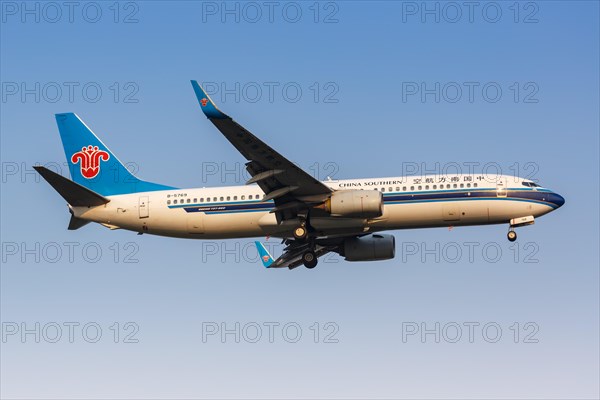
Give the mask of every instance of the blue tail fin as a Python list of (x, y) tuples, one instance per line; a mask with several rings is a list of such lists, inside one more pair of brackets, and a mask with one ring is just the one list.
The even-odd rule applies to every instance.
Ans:
[(86, 125), (75, 113), (64, 113), (55, 115), (73, 181), (103, 196), (172, 189), (171, 187), (143, 181), (133, 175)]
[(263, 244), (259, 241), (255, 241), (255, 244), (257, 248), (259, 255), (260, 258), (265, 268), (269, 268), (274, 261), (272, 257), (268, 251)]

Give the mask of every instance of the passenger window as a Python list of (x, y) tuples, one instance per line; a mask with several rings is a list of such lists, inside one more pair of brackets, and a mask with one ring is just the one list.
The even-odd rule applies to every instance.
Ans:
[(197, 198), (194, 198), (194, 203), (197, 203)]
[(474, 182), (473, 187), (477, 187), (478, 185), (479, 184), (475, 183)]
[(396, 187), (396, 192), (400, 192), (400, 187)]
[(241, 200), (245, 200), (245, 195), (242, 195), (241, 198)]
[(217, 197), (213, 197), (213, 202), (216, 202), (217, 201)]
[(412, 191), (414, 191), (414, 186), (411, 186), (410, 189)]
[(385, 192), (385, 188), (381, 188), (381, 192)]
[(467, 183), (467, 187), (470, 188), (471, 186), (471, 184), (469, 183)]
[(178, 203), (177, 200), (174, 200), (173, 203), (176, 204)]
[(429, 190), (429, 185), (426, 185), (425, 188), (427, 190)]
[(230, 201), (231, 197), (229, 196), (227, 196), (227, 201)]
[(201, 203), (204, 202), (204, 198), (200, 198), (200, 201)]
[(464, 188), (464, 184), (462, 182), (460, 185), (460, 188)]
[(422, 186), (420, 184), (418, 187), (418, 190), (422, 190)]
[(389, 192), (393, 192), (393, 188), (391, 187), (389, 187), (388, 190)]
[(449, 185), (448, 183), (446, 186), (447, 189), (450, 189), (451, 187), (450, 183)]
[(434, 190), (437, 189), (437, 185), (433, 185), (433, 188)]
[(220, 198), (220, 201), (224, 201), (224, 197), (222, 195)]
[(456, 183), (452, 185), (454, 186), (452, 187), (457, 188), (457, 184)]
[(251, 200), (253, 199), (253, 195), (249, 195), (248, 197), (250, 201)]
[(407, 187), (403, 187), (402, 190), (405, 191), (407, 190)]
[(259, 200), (257, 199), (260, 199), (260, 195), (257, 195), (256, 194), (255, 199)]
[(233, 199), (234, 201), (237, 200), (237, 196), (234, 196)]
[(171, 200), (167, 200), (167, 203), (168, 205), (171, 204)]
[(191, 198), (188, 198), (187, 201), (188, 204), (191, 203)]

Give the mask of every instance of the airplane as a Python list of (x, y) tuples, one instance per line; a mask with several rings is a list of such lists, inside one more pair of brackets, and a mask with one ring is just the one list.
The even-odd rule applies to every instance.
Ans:
[(489, 177), (477, 174), (436, 175), (319, 181), (283, 156), (220, 110), (197, 81), (191, 80), (192, 86), (201, 109), (205, 115), (247, 161), (246, 166), (250, 179), (243, 186), (183, 189), (141, 180), (132, 174), (114, 154), (75, 113), (55, 114), (67, 161), (71, 167), (71, 180), (42, 166), (35, 166), (36, 171), (66, 200), (71, 218), (67, 229), (76, 230), (92, 221), (111, 229), (126, 229), (134, 232), (180, 238), (211, 239), (262, 237), (277, 237), (286, 245), (281, 256), (274, 260), (261, 242), (255, 242), (264, 267), (292, 269), (302, 265), (312, 270), (317, 264), (318, 258), (330, 252), (338, 253), (348, 261), (371, 261), (391, 259), (395, 257), (395, 237), (381, 232), (388, 230), (498, 224), (508, 224), (508, 241), (516, 241), (515, 228), (533, 224), (535, 219), (561, 207), (565, 201), (563, 197), (531, 180), (504, 175)]

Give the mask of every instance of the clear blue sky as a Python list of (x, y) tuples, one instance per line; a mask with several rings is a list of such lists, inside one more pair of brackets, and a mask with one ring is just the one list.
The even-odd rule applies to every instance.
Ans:
[[(480, 2), (472, 10), (459, 3), (385, 2), (277, 2), (271, 10), (264, 3), (180, 2), (80, 2), (71, 11), (61, 3), (3, 2), (0, 29), (2, 194), (1, 319), (5, 336), (0, 357), (2, 398), (162, 397), (397, 397), (599, 397), (599, 352), (598, 193), (599, 168), (599, 6), (594, 1)], [(65, 230), (69, 215), (62, 199), (30, 171), (36, 162), (64, 168), (64, 157), (53, 114), (76, 111), (120, 159), (133, 164), (143, 179), (185, 188), (242, 183), (240, 173), (244, 160), (199, 111), (189, 79), (212, 83), (213, 98), (223, 110), (292, 160), (323, 178), (398, 176), (415, 164), (433, 167), (469, 163), (500, 165), (507, 174), (529, 175), (567, 198), (563, 208), (520, 230), (517, 245), (508, 245), (505, 226), (397, 231), (397, 259), (374, 263), (347, 263), (335, 256), (322, 261), (316, 270), (272, 271), (263, 269), (249, 240), (190, 241), (138, 235), (91, 225), (74, 232)], [(236, 344), (234, 334), (203, 336), (206, 330), (223, 323), (232, 330), (238, 322), (245, 335)], [(412, 326), (434, 329), (440, 323), (440, 343), (433, 334), (403, 336)], [(296, 344), (280, 332), (287, 322), (303, 330)], [(33, 335), (7, 334), (13, 328), (34, 330), (40, 322), (40, 344)], [(104, 333), (97, 343), (87, 343), (97, 325)], [(138, 343), (122, 343), (136, 325)], [(54, 324), (61, 326), (63, 336), (52, 344)], [(477, 323), (473, 343), (469, 342), (467, 325)], [(253, 344), (255, 323), (262, 327), (263, 336)], [(71, 344), (66, 323), (77, 322)], [(501, 327), (502, 337), (490, 344), (495, 327)], [(270, 343), (267, 324), (279, 324)], [(87, 323), (95, 323), (85, 338), (80, 330)], [(464, 336), (452, 344), (456, 324)], [(283, 249), (270, 239), (276, 254)], [(482, 336), (485, 323), (493, 328)]]

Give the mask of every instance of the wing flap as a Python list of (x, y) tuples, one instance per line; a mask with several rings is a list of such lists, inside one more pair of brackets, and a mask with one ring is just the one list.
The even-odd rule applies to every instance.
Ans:
[(285, 171), (280, 169), (278, 170), (269, 170), (259, 173), (255, 175), (250, 179), (246, 182), (246, 185), (252, 184), (272, 177)]

